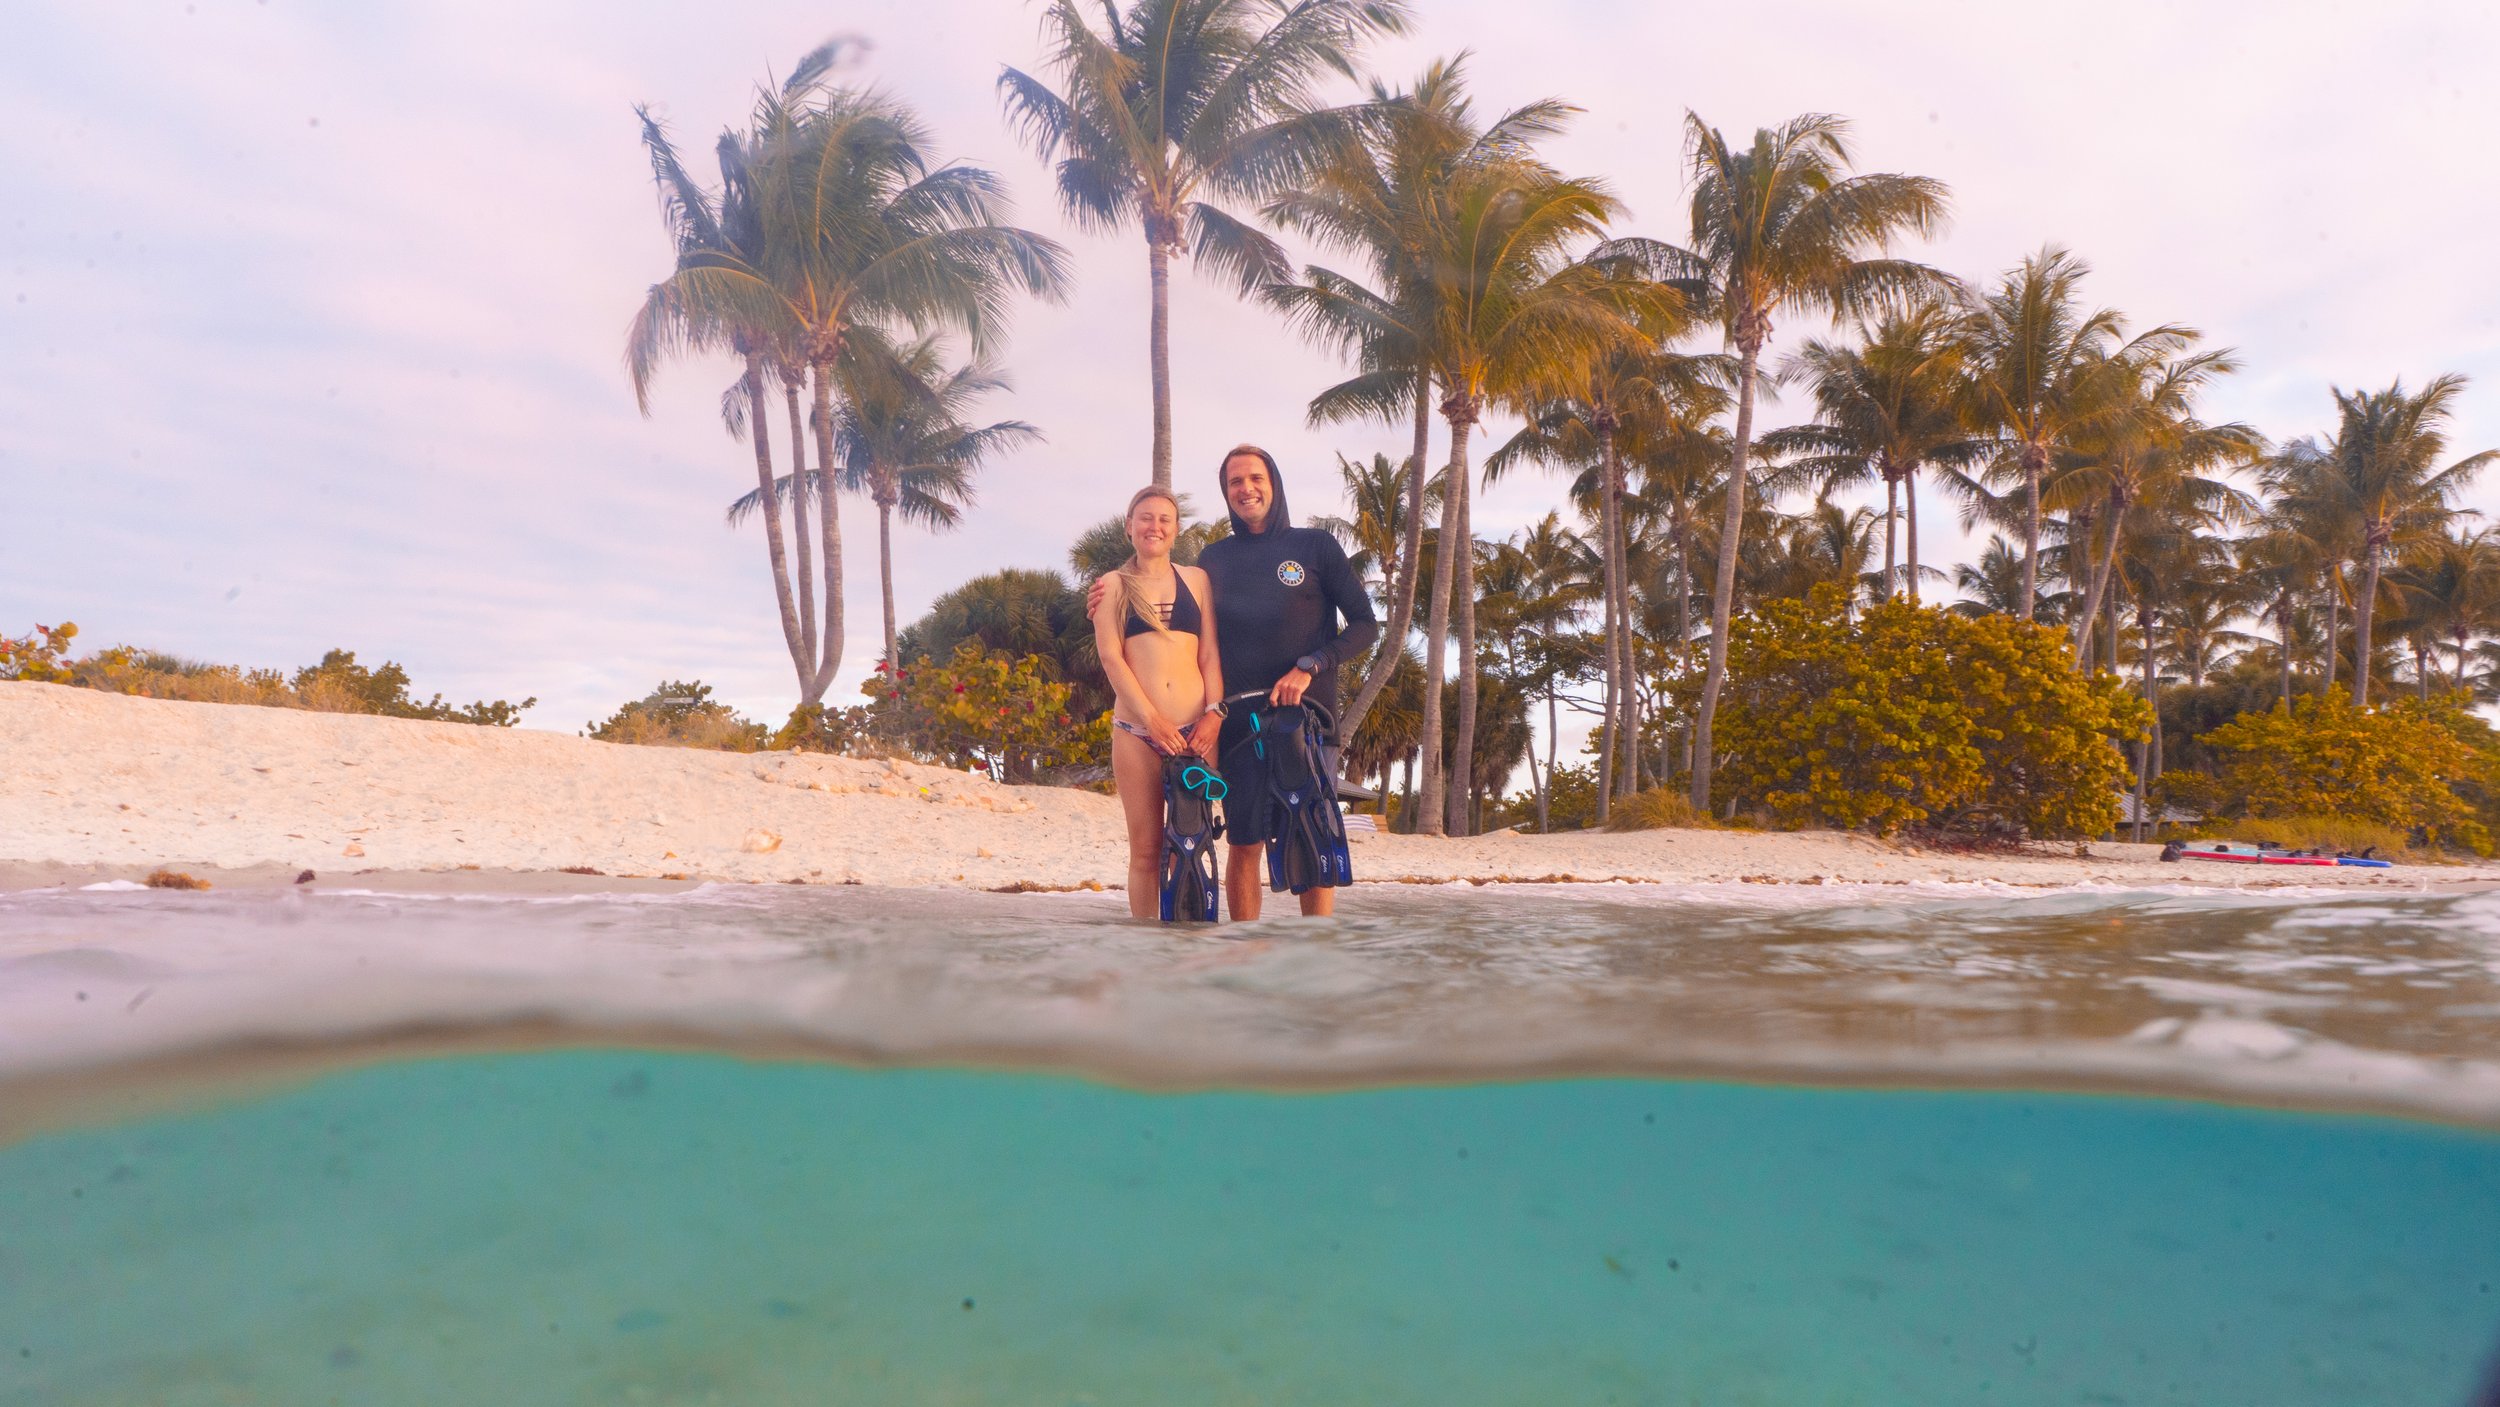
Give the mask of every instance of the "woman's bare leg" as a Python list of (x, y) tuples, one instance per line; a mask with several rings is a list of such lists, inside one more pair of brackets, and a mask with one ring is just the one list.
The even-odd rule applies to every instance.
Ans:
[(1164, 835), (1163, 765), (1161, 755), (1147, 743), (1122, 731), (1113, 730), (1112, 761), (1115, 786), (1123, 808), (1129, 846), (1127, 897), (1132, 918), (1158, 919)]

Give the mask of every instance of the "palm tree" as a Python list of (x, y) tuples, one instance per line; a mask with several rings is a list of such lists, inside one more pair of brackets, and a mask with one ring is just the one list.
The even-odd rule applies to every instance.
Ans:
[(2394, 574), (2399, 592), (2426, 635), (2445, 638), (2455, 653), (2454, 687), (2467, 689), (2466, 664), (2472, 637), (2500, 631), (2500, 543), (2489, 528), (2467, 533), (2447, 533), (2415, 547), (2401, 559)]
[[(1431, 257), (1434, 321), (1429, 338), (1452, 445), (1439, 533), (1443, 544), (1471, 543), (1469, 436), (1486, 408), (1522, 406), (1581, 376), (1594, 358), (1643, 337), (1643, 320), (1666, 311), (1666, 295), (1660, 284), (1626, 274), (1626, 266), (1651, 252), (1630, 242), (1599, 243), (1574, 259), (1572, 247), (1597, 238), (1620, 206), (1600, 183), (1562, 177), (1535, 163), (1519, 159), (1465, 168), (1443, 189), (1440, 237)], [(1429, 605), (1426, 647), (1426, 710), (1421, 829), (1438, 835), (1434, 805), (1446, 807), (1445, 825), (1465, 830), (1474, 816), (1467, 798), (1473, 767), (1474, 718), (1483, 692), (1478, 687), (1471, 552), (1445, 550), (1437, 556)], [(1458, 657), (1457, 718), (1447, 788), (1432, 742), (1454, 599)]]
[(2417, 393), (2408, 393), (2400, 380), (2382, 391), (2349, 393), (2333, 388), (2340, 421), (2335, 438), (2323, 446), (2305, 439), (2288, 447), (2276, 472), (2295, 497), (2311, 505), (2315, 515), (2349, 523), (2357, 530), (2360, 582), (2355, 593), (2354, 703), (2366, 706), (2373, 654), (2372, 627), (2383, 566), (2390, 546), (2401, 548), (2441, 532), (2454, 515), (2452, 500), (2500, 451), (2481, 451), (2442, 467), (2436, 462), (2447, 453), (2446, 424), (2467, 382), (2462, 375), (2439, 376)]
[[(1269, 286), (1261, 295), (1313, 339), (1354, 354), (1359, 373), (1315, 396), (1309, 407), (1310, 424), (1411, 417), (1413, 449), (1405, 465), (1409, 503), (1426, 498), (1434, 366), (1430, 343), (1436, 285), (1432, 275), (1441, 196), (1458, 170), (1524, 157), (1536, 140), (1559, 131), (1571, 108), (1551, 100), (1524, 104), (1479, 129), (1464, 90), (1463, 56), (1429, 65), (1410, 91), (1394, 92), (1374, 81), (1368, 120), (1341, 135), (1308, 183), (1268, 206), (1269, 217), (1330, 247), (1361, 254), (1370, 266), (1370, 282), (1314, 264), (1300, 282)], [(1385, 686), (1414, 621), (1426, 513), (1411, 513), (1398, 556), (1399, 572), (1389, 586), (1385, 640), (1400, 644), (1378, 651), (1340, 721), (1341, 736), (1352, 737)]]
[[(835, 405), (835, 444), (838, 487), (867, 495), (878, 509), (884, 660), (897, 664), (892, 535), (895, 514), (936, 532), (951, 528), (974, 499), (973, 478), (989, 456), (1040, 439), (1038, 429), (1017, 419), (975, 428), (963, 419), (977, 400), (1008, 388), (1006, 377), (978, 360), (948, 372), (936, 337), (919, 338), (897, 349), (864, 330), (854, 333), (841, 370), (842, 399)], [(762, 507), (765, 496), (759, 489), (740, 497), (727, 511), (733, 525)], [(798, 498), (806, 481), (796, 474), (776, 480), (774, 492), (786, 501)]]
[[(2124, 380), (2124, 368), (2179, 351), (2183, 329), (2159, 326), (2124, 344), (2125, 320), (2110, 308), (2085, 311), (2079, 300), (2081, 281), (2091, 272), (2088, 264), (2063, 248), (2049, 244), (2004, 275), (1995, 289), (1970, 303), (1962, 330), (1971, 376), (1968, 386), (1971, 417), (2000, 437), (2000, 471), (2023, 486), (2024, 597), (2036, 597), (2041, 570), (2042, 484), (2056, 454), (2073, 434), (2104, 413), (2113, 380)], [(2035, 611), (2028, 605), (2017, 614), (2029, 620)]]
[(1693, 185), (1691, 215), (1694, 303), (1714, 309), (1739, 360), (1734, 445), (1712, 609), (1712, 633), (1701, 703), (1695, 721), (1691, 795), (1697, 810), (1709, 807), (1713, 720), (1725, 673), (1728, 632), (1742, 530), (1746, 472), (1753, 452), (1753, 412), (1761, 354), (1778, 318), (1792, 311), (1858, 314), (1950, 285), (1945, 276), (1914, 262), (1875, 257), (1900, 233), (1931, 234), (1945, 221), (1947, 199), (1941, 182), (1898, 174), (1852, 174), (1845, 119), (1814, 113), (1757, 132), (1751, 146), (1740, 151), (1688, 111), (1687, 159)]
[[(2114, 383), (2103, 413), (2077, 442), (2081, 462), (2060, 484), (2085, 501), (2097, 501), (2094, 514), (2103, 524), (2107, 546), (2091, 572), (2075, 627), (2077, 668), (2086, 667), (2098, 612), (2134, 509), (2143, 504), (2161, 531), (2227, 526), (2254, 515), (2256, 504), (2247, 494), (2212, 476), (2211, 471), (2254, 461), (2264, 443), (2254, 430), (2242, 424), (2207, 425), (2191, 414), (2196, 393), (2216, 377), (2236, 370), (2238, 363), (2224, 350), (2158, 361), (2122, 355), (2110, 360)], [(2190, 343), (2198, 334), (2181, 328), (2177, 341)]]
[[(1066, 286), (1065, 251), (1045, 237), (1001, 223), (1006, 206), (998, 177), (980, 167), (930, 164), (928, 130), (908, 108), (879, 93), (803, 88), (799, 97), (765, 93), (745, 172), (757, 213), (753, 246), (681, 249), (677, 270), (651, 289), (628, 337), (628, 370), (642, 387), (663, 357), (716, 348), (736, 350), (738, 337), (781, 348), (811, 383), (823, 568), (823, 632), (817, 656), (799, 663), (802, 705), (820, 702), (843, 658), (844, 620), (838, 500), (825, 484), (834, 461), (832, 395), (847, 341), (855, 328), (955, 329), (967, 334), (976, 357), (995, 344), (1015, 290), (1055, 300)], [(775, 493), (762, 506), (771, 525)]]
[(1631, 749), (1616, 744), (1638, 736), (1635, 676), (1625, 522), (1625, 442), (1657, 437), (1671, 424), (1682, 427), (1678, 409), (1724, 403), (1714, 391), (1734, 374), (1724, 358), (1688, 356), (1659, 350), (1650, 339), (1669, 338), (1682, 330), (1682, 301), (1676, 298), (1643, 328), (1644, 338), (1611, 346), (1530, 409), (1525, 426), (1485, 460), (1488, 484), (1522, 460), (1580, 468), (1593, 483), (1604, 604), (1601, 653), (1605, 678), (1605, 706), (1597, 795), (1597, 819), (1608, 819), (1613, 794), (1637, 790), (1637, 761)]
[(1057, 189), (1070, 217), (1105, 232), (1137, 223), (1149, 254), (1153, 482), (1170, 488), (1172, 451), (1168, 283), (1172, 257), (1188, 247), (1200, 264), (1232, 278), (1244, 294), (1287, 275), (1290, 266), (1273, 240), (1212, 202), (1268, 198), (1310, 172), (1346, 128), (1345, 114), (1312, 109), (1315, 83), (1328, 73), (1351, 74), (1354, 52), (1371, 36), (1404, 31), (1405, 0), (1139, 0), (1124, 13), (1109, 0), (1097, 12), (1075, 0), (1052, 0), (1043, 20), (1054, 87), (1013, 67), (1003, 69), (997, 84), (1009, 117), (1042, 158), (1057, 158)]
[(2293, 692), (2294, 662), (2301, 642), (2316, 628), (2310, 602), (2323, 570), (2323, 548), (2293, 523), (2280, 501), (2270, 503), (2260, 531), (2236, 545), (2238, 575), (2259, 617), (2273, 621), (2280, 676), (2280, 707), (2289, 708)]
[(1559, 684), (1571, 667), (1570, 651), (1551, 649), (1591, 599), (1592, 553), (1587, 544), (1563, 525), (1559, 514), (1551, 511), (1512, 540), (1494, 545), (1482, 572), (1484, 625), (1499, 640), (1513, 683), (1542, 696), (1547, 704), (1547, 756), (1541, 769), (1531, 741), (1526, 758), (1535, 790), (1539, 831), (1550, 831), (1550, 781), (1558, 739)]
[[(1885, 487), (1883, 595), (1904, 590), (1915, 602), (1920, 574), (1917, 523), (1917, 474), (1931, 464), (1961, 466), (1975, 459), (1980, 447), (1964, 426), (1961, 401), (1963, 347), (1953, 335), (1954, 321), (1944, 305), (1929, 302), (1861, 328), (1855, 344), (1810, 340), (1783, 368), (1782, 377), (1805, 380), (1813, 392), (1819, 421), (1776, 431), (1762, 438), (1768, 452), (1792, 458), (1791, 468), (1812, 475), (1822, 492), (1875, 479)], [(1900, 571), (1901, 501), (1907, 489), (1907, 574)]]
[(2049, 625), (2062, 622), (2071, 599), (2066, 593), (2026, 594), (2025, 558), (2019, 547), (1994, 533), (1975, 562), (1956, 565), (1953, 582), (1964, 598), (1950, 607), (1958, 613), (1972, 616), (1995, 614), (2021, 616), (2027, 605), (2033, 608), (2036, 618)]
[[(1412, 570), (1404, 555), (1405, 540), (1416, 519), (1409, 511), (1405, 466), (1391, 462), (1385, 454), (1375, 453), (1368, 462), (1338, 455), (1339, 480), (1353, 513), (1348, 518), (1322, 514), (1309, 519), (1310, 525), (1330, 531), (1348, 551), (1349, 562), (1367, 582), (1385, 591), (1392, 589), (1394, 579)], [(1426, 509), (1437, 505), (1442, 494), (1437, 478), (1425, 488)]]
[[(763, 212), (753, 177), (759, 137), (724, 131), (715, 147), (722, 183), (715, 193), (696, 180), (647, 104), (635, 107), (680, 270), (722, 259), (759, 267), (765, 258)], [(670, 327), (693, 311), (649, 299), (629, 332), (625, 358), (639, 410), (649, 416), (651, 383), (665, 344), (673, 334), (688, 347), (725, 348), (740, 360), (743, 370), (734, 391), (745, 403), (725, 397), (725, 415), (733, 437), (745, 432), (752, 443), (759, 491), (775, 481), (765, 407), (765, 382), (768, 366), (788, 386), (790, 367), (778, 320), (723, 317), (699, 326)], [(765, 505), (768, 556), (785, 640), (803, 689), (812, 676), (818, 640), (810, 540), (802, 518), (793, 534), (798, 560), (795, 593), (779, 502)], [(768, 131), (821, 84), (845, 45), (837, 39), (801, 58), (780, 86), (759, 92), (757, 128)], [(791, 443), (795, 473), (805, 474), (805, 450), (793, 399)]]

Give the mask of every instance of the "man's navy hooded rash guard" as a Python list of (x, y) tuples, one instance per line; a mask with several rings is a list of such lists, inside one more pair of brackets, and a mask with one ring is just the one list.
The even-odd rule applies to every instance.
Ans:
[(1273, 460), (1261, 453), (1270, 477), (1272, 499), (1265, 532), (1251, 533), (1237, 512), (1231, 514), (1231, 535), (1205, 547), (1197, 562), (1213, 584), (1221, 663), (1228, 694), (1270, 689), (1304, 655), (1316, 656), (1321, 665), (1307, 694), (1335, 713), (1337, 706), (1337, 666), (1378, 640), (1380, 629), (1364, 586), (1335, 537), (1323, 529), (1291, 527), (1284, 487)]

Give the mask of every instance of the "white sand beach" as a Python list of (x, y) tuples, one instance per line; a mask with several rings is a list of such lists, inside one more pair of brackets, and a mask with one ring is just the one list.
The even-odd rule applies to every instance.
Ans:
[[(930, 766), (811, 755), (729, 753), (609, 744), (550, 732), (128, 697), (48, 684), (0, 683), (0, 888), (141, 877), (161, 865), (216, 883), (286, 883), (308, 868), (326, 882), (369, 873), (437, 874), (452, 883), (778, 882), (989, 889), (1118, 887), (1126, 871), (1118, 808), (1112, 797), (1061, 788), (1009, 786)], [(2451, 887), (2500, 883), (2500, 865), (2412, 866), (2383, 870), (2159, 864), (2152, 845), (2043, 846), (2023, 855), (1944, 854), (1847, 834), (1666, 830), (1634, 833), (1500, 834), (1459, 841), (1359, 833), (1353, 838), (1360, 883), (1549, 882), (2128, 885)]]

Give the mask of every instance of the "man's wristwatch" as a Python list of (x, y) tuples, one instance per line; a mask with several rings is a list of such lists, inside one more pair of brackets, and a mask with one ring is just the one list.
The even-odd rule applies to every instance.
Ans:
[(1305, 654), (1297, 658), (1295, 662), (1295, 667), (1303, 672), (1315, 676), (1321, 671), (1323, 663), (1316, 655)]

